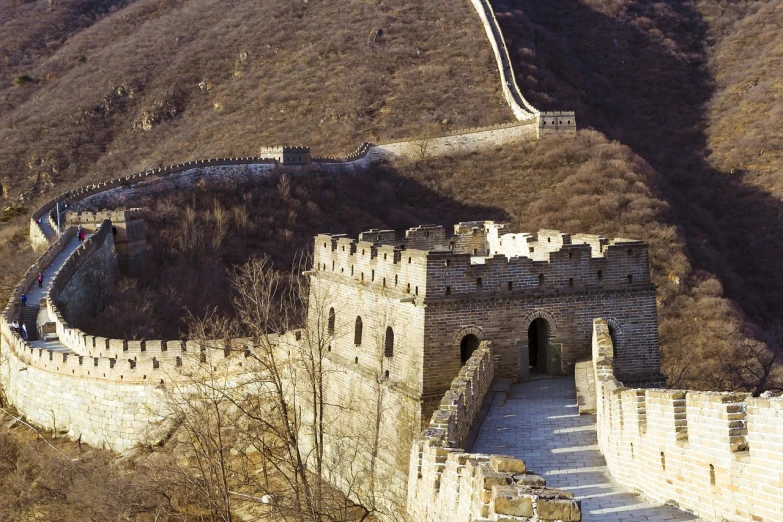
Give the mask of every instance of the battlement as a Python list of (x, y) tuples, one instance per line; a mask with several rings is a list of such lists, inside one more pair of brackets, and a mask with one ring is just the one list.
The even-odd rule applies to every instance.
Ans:
[(122, 209), (108, 210), (104, 209), (98, 210), (90, 210), (68, 211), (65, 214), (65, 226), (74, 226), (82, 224), (99, 224), (106, 220), (116, 223), (129, 221), (143, 218), (143, 209), (139, 208), (132, 208), (130, 209)]
[(664, 502), (672, 502), (707, 519), (783, 520), (783, 490), (779, 479), (783, 458), (783, 398), (755, 398), (742, 393), (627, 388), (614, 377), (613, 345), (608, 324), (602, 319), (595, 319), (593, 331), (593, 367), (595, 374), (599, 446), (614, 477), (623, 484)]
[(262, 147), (260, 154), (261, 158), (274, 160), (282, 165), (307, 165), (311, 163), (311, 152), (309, 147), (299, 146), (274, 146), (272, 147)]
[(392, 230), (371, 230), (360, 234), (358, 240), (335, 234), (320, 234), (315, 238), (314, 269), (320, 276), (337, 277), (344, 281), (387, 292), (397, 292), (421, 298), (438, 298), (501, 294), (507, 296), (529, 293), (552, 293), (640, 289), (650, 288), (648, 245), (640, 241), (624, 239), (607, 240), (603, 237), (583, 234), (572, 235), (553, 230), (539, 230), (537, 237), (527, 233), (506, 233), (507, 225), (488, 221), (457, 223), (454, 235), (447, 235), (443, 227), (435, 225), (425, 225), (409, 229), (402, 238)]

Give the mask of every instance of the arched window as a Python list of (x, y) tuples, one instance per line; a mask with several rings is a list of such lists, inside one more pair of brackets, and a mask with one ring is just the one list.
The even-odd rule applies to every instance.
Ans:
[(387, 327), (385, 337), (385, 346), (384, 353), (385, 357), (392, 357), (394, 354), (394, 333), (392, 327)]
[(476, 281), (476, 289), (479, 291), (481, 291), (483, 286), (483, 282), (481, 277), (478, 277)]
[(361, 317), (357, 316), (355, 323), (355, 327), (354, 344), (358, 346), (362, 344), (362, 334), (363, 326)]
[(328, 334), (329, 336), (333, 336), (335, 331), (335, 320), (336, 320), (334, 308), (330, 308), (329, 310), (328, 317)]

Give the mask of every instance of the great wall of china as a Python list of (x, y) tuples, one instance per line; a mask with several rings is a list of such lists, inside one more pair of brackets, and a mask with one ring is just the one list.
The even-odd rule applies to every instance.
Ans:
[[(221, 341), (205, 351), (203, 342), (111, 339), (92, 335), (70, 325), (60, 303), (79, 307), (78, 281), (101, 272), (100, 283), (110, 288), (117, 262), (115, 241), (127, 239), (132, 210), (87, 212), (96, 208), (122, 209), (126, 200), (135, 193), (160, 193), (204, 179), (216, 183), (234, 183), (273, 173), (280, 164), (264, 158), (229, 158), (191, 162), (151, 170), (64, 193), (40, 206), (30, 221), (30, 241), (42, 255), (19, 282), (0, 317), (0, 382), (7, 398), (31, 422), (95, 446), (119, 451), (160, 440), (170, 428), (160, 410), (162, 389), (202, 363), (222, 365), (227, 372), (241, 372), (242, 352), (254, 348), (247, 340), (237, 339), (228, 347)], [(577, 372), (589, 375), (593, 387), (579, 388), (582, 396), (595, 396), (599, 447), (614, 478), (626, 486), (661, 502), (671, 502), (698, 515), (717, 520), (783, 521), (783, 399), (759, 399), (732, 394), (625, 388), (613, 373), (639, 342), (629, 319), (619, 320), (588, 311), (592, 325), (592, 360), (577, 364)], [(425, 418), (414, 418), (413, 431), (398, 439), (412, 442), (384, 462), (396, 520), (405, 516), (415, 521), (550, 520), (575, 521), (583, 519), (583, 509), (572, 493), (546, 487), (546, 481), (517, 458), (468, 451), (497, 386), (508, 373), (509, 342), (493, 343), (481, 327), (461, 327), (458, 340), (478, 336), (483, 342), (464, 363), (444, 394), (435, 396), (435, 406)], [(346, 158), (314, 158), (309, 169), (326, 174), (359, 171), (376, 161), (437, 156), (482, 149), (553, 134), (574, 135), (576, 127), (574, 113), (542, 113), (529, 104), (518, 89), (506, 46), (489, 0), (472, 0), (496, 57), (503, 92), (518, 122), (433, 137), (423, 137), (384, 144), (364, 143)], [(343, 372), (339, 387), (355, 386), (357, 397), (378, 378), (374, 368), (365, 368), (353, 354), (344, 361), (336, 348), (333, 361)], [(416, 401), (397, 362), (388, 357), (381, 364), (398, 399), (393, 406), (403, 412)], [(25, 292), (39, 308), (35, 340), (25, 341), (10, 324), (23, 313), (19, 297)], [(556, 316), (540, 303), (523, 328), (542, 318), (555, 322)], [(595, 239), (589, 259), (604, 258), (605, 241)], [(75, 239), (76, 226), (82, 224), (90, 236), (82, 244)], [(46, 287), (37, 293), (34, 282), (37, 272), (45, 272)], [(298, 342), (299, 334), (291, 331), (278, 341), (284, 345)], [(402, 318), (416, 302), (404, 297)], [(555, 251), (542, 254), (542, 242), (536, 255), (548, 260)], [(634, 273), (636, 285), (647, 275)], [(620, 287), (612, 292), (624, 295), (630, 291)], [(383, 246), (370, 246), (376, 257)], [(625, 285), (625, 271), (617, 280)], [(615, 346), (609, 329), (614, 326)]]

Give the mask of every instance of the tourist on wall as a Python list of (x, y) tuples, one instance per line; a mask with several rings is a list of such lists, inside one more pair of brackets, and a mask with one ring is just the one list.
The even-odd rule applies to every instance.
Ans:
[(21, 333), (23, 340), (26, 341), (28, 340), (27, 324), (25, 322), (22, 326)]
[(14, 319), (11, 325), (12, 329), (16, 332), (19, 333), (20, 327), (19, 323), (17, 319)]
[(27, 296), (23, 293), (20, 298), (22, 308), (26, 306), (27, 299)]
[(42, 288), (43, 284), (43, 276), (41, 272), (39, 272), (36, 279), (37, 279), (39, 289), (40, 288)]

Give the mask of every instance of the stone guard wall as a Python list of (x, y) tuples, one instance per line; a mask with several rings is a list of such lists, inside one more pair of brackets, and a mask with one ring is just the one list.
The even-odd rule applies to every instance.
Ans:
[(440, 408), (434, 412), (429, 426), (413, 444), (410, 463), (407, 502), (407, 511), (413, 522), (479, 522), (487, 520), (555, 520), (573, 522), (581, 520), (581, 506), (570, 493), (545, 487), (545, 479), (527, 470), (524, 461), (506, 456), (469, 453), (459, 449), (477, 418), (482, 404), (491, 388), (495, 373), (494, 354), (491, 343), (484, 342), (474, 353), (454, 380), (452, 387), (443, 397)]
[(751, 520), (758, 522), (783, 521), (783, 398), (766, 399), (749, 397), (745, 394), (655, 389), (628, 389), (614, 377), (611, 339), (606, 321), (596, 318), (593, 331), (593, 365), (596, 381), (598, 443), (614, 478), (624, 485), (662, 502), (669, 502), (711, 520)]

